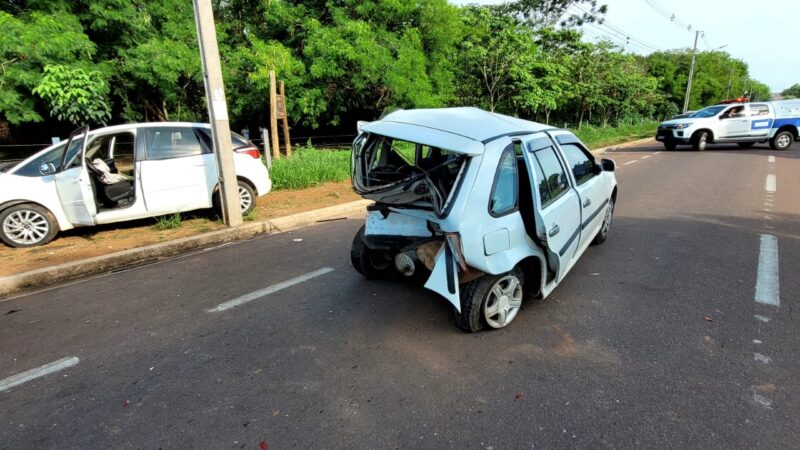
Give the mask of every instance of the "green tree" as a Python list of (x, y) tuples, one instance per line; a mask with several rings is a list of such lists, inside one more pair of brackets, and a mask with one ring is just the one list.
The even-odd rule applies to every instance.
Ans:
[(786, 98), (800, 98), (800, 83), (797, 83), (782, 91), (780, 94)]
[(109, 91), (107, 83), (100, 71), (77, 68), (61, 65), (47, 65), (44, 69), (44, 74), (39, 84), (32, 91), (47, 102), (51, 115), (75, 125), (90, 124), (105, 124), (111, 116), (109, 103), (107, 97)]
[(74, 67), (79, 67), (88, 64), (95, 50), (95, 46), (83, 32), (77, 17), (65, 12), (44, 13), (35, 11), (22, 13), (16, 16), (0, 11), (0, 30), (3, 30), (3, 37), (0, 41), (0, 119), (15, 124), (42, 121), (41, 109), (32, 90), (39, 84), (45, 66), (49, 64), (62, 64)]

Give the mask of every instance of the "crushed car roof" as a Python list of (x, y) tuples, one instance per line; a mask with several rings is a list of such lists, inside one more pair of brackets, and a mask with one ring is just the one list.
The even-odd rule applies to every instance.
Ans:
[(400, 110), (387, 115), (380, 120), (364, 125), (361, 130), (371, 133), (422, 144), (434, 146), (469, 155), (479, 155), (483, 153), (484, 144), (502, 136), (531, 133), (554, 128), (550, 126), (483, 110), (472, 107)]

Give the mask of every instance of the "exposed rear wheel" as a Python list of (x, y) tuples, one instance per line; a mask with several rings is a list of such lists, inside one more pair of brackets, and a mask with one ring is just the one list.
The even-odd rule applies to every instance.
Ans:
[(56, 219), (48, 210), (40, 206), (32, 204), (22, 204), (10, 207), (0, 212), (0, 239), (10, 246), (19, 248), (43, 245), (51, 241), (58, 232), (58, 225)]
[(353, 240), (351, 248), (351, 263), (356, 270), (365, 277), (369, 279), (381, 278), (389, 274), (392, 269), (393, 259), (391, 255), (388, 251), (373, 250), (367, 247), (364, 242), (365, 230), (365, 226), (362, 226), (356, 234)]
[(781, 131), (774, 136), (770, 141), (770, 147), (774, 150), (786, 150), (791, 146), (794, 141), (794, 135), (789, 131)]
[(477, 332), (489, 327), (495, 329), (503, 328), (513, 321), (520, 310), (523, 296), (524, 275), (518, 267), (509, 272), (499, 275), (485, 275), (463, 286), (461, 297), (461, 313), (455, 311), (456, 324), (463, 330), (469, 332)]
[[(242, 215), (245, 215), (251, 212), (254, 208), (256, 204), (256, 198), (257, 196), (254, 189), (246, 181), (238, 180), (237, 186), (239, 197), (239, 204)], [(213, 209), (219, 217), (223, 217), (219, 188), (213, 195), (212, 201)]]

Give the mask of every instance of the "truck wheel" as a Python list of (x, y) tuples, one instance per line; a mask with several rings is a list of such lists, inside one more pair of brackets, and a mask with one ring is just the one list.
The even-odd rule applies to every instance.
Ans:
[(666, 150), (671, 151), (675, 150), (677, 146), (678, 145), (673, 142), (664, 142), (664, 146)]
[(46, 208), (33, 204), (20, 204), (8, 208), (0, 212), (0, 239), (9, 246), (19, 248), (43, 245), (49, 242), (55, 237), (59, 230), (56, 219)]
[(786, 150), (791, 146), (794, 141), (794, 135), (789, 131), (781, 131), (774, 136), (770, 141), (770, 145), (771, 149), (776, 150)]
[(708, 132), (704, 131), (699, 131), (694, 135), (693, 140), (693, 146), (694, 150), (699, 151), (704, 151), (706, 147), (708, 139)]
[(741, 148), (745, 149), (750, 148), (751, 148), (756, 144), (753, 142), (740, 142), (736, 144)]
[(384, 277), (390, 273), (392, 269), (393, 260), (390, 253), (386, 251), (378, 251), (369, 249), (364, 243), (363, 239), (365, 234), (365, 226), (362, 226), (354, 237), (350, 252), (351, 262), (356, 271), (368, 279), (374, 279)]
[(513, 321), (520, 309), (522, 303), (524, 279), (523, 273), (518, 267), (509, 272), (497, 276), (487, 275), (483, 276), (467, 284), (461, 295), (461, 313), (455, 312), (455, 320), (458, 327), (467, 332), (476, 332), (481, 331), (487, 326), (494, 329), (503, 328)]
[(612, 224), (614, 206), (614, 202), (613, 198), (610, 198), (606, 208), (604, 220), (598, 233), (594, 238), (592, 242), (593, 245), (599, 245), (603, 243), (607, 240), (611, 224)]

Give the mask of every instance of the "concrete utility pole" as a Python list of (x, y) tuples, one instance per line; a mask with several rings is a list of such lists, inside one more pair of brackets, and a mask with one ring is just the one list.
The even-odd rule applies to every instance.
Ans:
[(220, 185), (219, 192), (223, 215), (223, 221), (230, 226), (237, 226), (243, 223), (237, 177), (234, 168), (230, 129), (219, 55), (212, 5), (210, 0), (193, 0), (196, 26), (199, 44), (210, 121), (213, 146), (215, 152)]
[(690, 95), (692, 82), (696, 60), (696, 53), (698, 40), (701, 33), (698, 29), (696, 32), (692, 54), (690, 69), (685, 96), (685, 98), (682, 112), (685, 113), (688, 109)]

